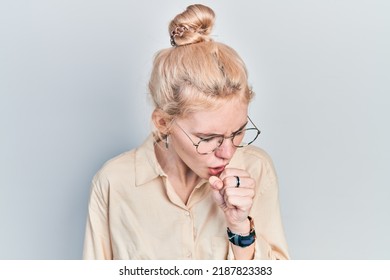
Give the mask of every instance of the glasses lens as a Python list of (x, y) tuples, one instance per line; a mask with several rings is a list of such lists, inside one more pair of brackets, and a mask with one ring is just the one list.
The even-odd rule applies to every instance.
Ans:
[(236, 135), (233, 140), (233, 144), (237, 147), (243, 147), (248, 145), (255, 141), (259, 133), (259, 131), (255, 128), (248, 128), (237, 134)]
[[(233, 141), (233, 145), (237, 147), (243, 147), (248, 145), (255, 141), (256, 139), (260, 133), (259, 129), (253, 128), (248, 128), (236, 134), (232, 140)], [(198, 144), (197, 149), (198, 153), (203, 154), (207, 154), (212, 152), (216, 150), (221, 144), (224, 140), (224, 139), (223, 135), (219, 137), (214, 137), (206, 139), (201, 140)]]
[(221, 137), (214, 137), (206, 139), (203, 139), (203, 140), (199, 142), (197, 149), (198, 153), (203, 154), (207, 154), (212, 152), (220, 146), (224, 139), (222, 135)]

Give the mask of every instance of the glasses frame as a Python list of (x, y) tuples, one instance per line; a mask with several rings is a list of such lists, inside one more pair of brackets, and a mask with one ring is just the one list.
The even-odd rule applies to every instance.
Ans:
[[(231, 139), (232, 143), (234, 147), (239, 148), (245, 147), (253, 143), (258, 137), (261, 133), (261, 132), (253, 122), (248, 115), (247, 117), (250, 122), (254, 127), (252, 128), (245, 128), (233, 133), (232, 135), (226, 137), (223, 135), (216, 135), (208, 138), (202, 139), (199, 140), (198, 143), (194, 142), (189, 134), (175, 121), (175, 123), (189, 139), (196, 148), (197, 153), (201, 155), (205, 155), (210, 154), (216, 151), (223, 143), (225, 139)], [(257, 132), (256, 136), (255, 137), (251, 142), (247, 143), (244, 145), (235, 145), (233, 141), (234, 137), (235, 137), (240, 133), (243, 131), (247, 131), (248, 130), (256, 130)], [(200, 143), (211, 138), (215, 138), (216, 137), (220, 137), (223, 139), (217, 147), (211, 151), (206, 153), (200, 153), (198, 150)]]

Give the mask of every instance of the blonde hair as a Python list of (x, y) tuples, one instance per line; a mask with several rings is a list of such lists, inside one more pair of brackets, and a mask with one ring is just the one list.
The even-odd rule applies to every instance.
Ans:
[(172, 119), (176, 117), (185, 117), (188, 113), (215, 108), (221, 105), (221, 101), (225, 101), (234, 98), (238, 98), (245, 102), (249, 103), (253, 95), (247, 81), (248, 77), (246, 68), (244, 63), (235, 50), (224, 44), (213, 41), (210, 36), (215, 19), (214, 11), (206, 6), (199, 4), (188, 6), (186, 10), (175, 17), (169, 24), (169, 33), (171, 37), (171, 43), (173, 47), (159, 51), (155, 57), (149, 85), (150, 94), (156, 108), (162, 110)]

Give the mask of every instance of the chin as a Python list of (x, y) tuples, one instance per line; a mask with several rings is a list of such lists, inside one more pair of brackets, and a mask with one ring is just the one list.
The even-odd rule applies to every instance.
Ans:
[(197, 175), (202, 179), (208, 180), (212, 175), (206, 170), (207, 171), (196, 172)]

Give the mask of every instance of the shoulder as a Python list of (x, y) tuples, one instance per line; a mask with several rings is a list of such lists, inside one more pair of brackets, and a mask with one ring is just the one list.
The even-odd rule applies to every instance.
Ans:
[(103, 165), (93, 178), (93, 182), (97, 185), (101, 185), (104, 187), (112, 187), (119, 188), (125, 186), (129, 186), (136, 185), (137, 178), (136, 174), (139, 175), (138, 181), (144, 177), (153, 177), (155, 173), (155, 166), (153, 145), (153, 141), (151, 137), (148, 137), (141, 145), (134, 149), (122, 153), (104, 163)]
[(248, 146), (237, 150), (233, 158), (233, 162), (240, 164), (254, 164), (269, 165), (273, 166), (273, 163), (271, 158), (269, 154), (264, 150), (263, 149), (253, 145)]
[(101, 168), (98, 171), (93, 178), (92, 183), (92, 187), (96, 189), (100, 189), (101, 191), (108, 190), (111, 186), (116, 184), (116, 183), (132, 177), (132, 171), (134, 168), (135, 150), (131, 150), (122, 153), (116, 156), (105, 162)]
[(258, 182), (259, 186), (261, 181), (262, 188), (260, 188), (265, 189), (269, 186), (277, 183), (277, 177), (273, 162), (269, 154), (263, 149), (253, 145), (251, 145), (237, 150), (231, 162), (231, 166), (245, 170)]
[(98, 172), (97, 175), (104, 175), (108, 176), (113, 173), (121, 172), (126, 171), (134, 164), (135, 154), (135, 150), (131, 150), (122, 153), (112, 158), (105, 162)]

